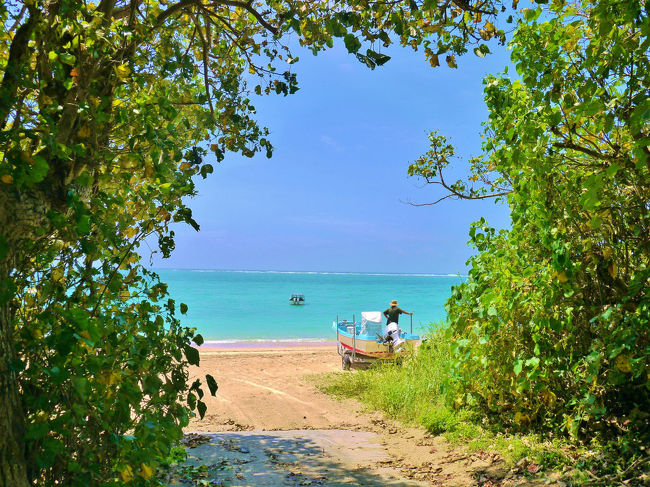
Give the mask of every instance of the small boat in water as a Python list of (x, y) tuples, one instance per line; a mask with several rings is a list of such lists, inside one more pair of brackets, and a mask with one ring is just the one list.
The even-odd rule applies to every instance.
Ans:
[(301, 293), (293, 293), (290, 298), (290, 304), (295, 305), (301, 305), (305, 303), (305, 298), (303, 294)]
[(386, 327), (382, 327), (382, 312), (374, 311), (372, 312), (361, 312), (362, 318), (361, 322), (351, 321), (337, 319), (335, 323), (337, 335), (338, 351), (342, 358), (342, 368), (347, 371), (353, 363), (367, 363), (378, 360), (398, 358), (414, 350), (421, 341), (420, 336), (403, 332), (396, 323), (389, 323)]

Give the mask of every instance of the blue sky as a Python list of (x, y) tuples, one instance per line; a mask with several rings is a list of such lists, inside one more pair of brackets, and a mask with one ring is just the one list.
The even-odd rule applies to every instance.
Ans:
[(484, 215), (494, 227), (508, 226), (508, 208), (488, 201), (445, 201), (435, 206), (413, 207), (404, 202), (431, 202), (444, 194), (441, 189), (407, 177), (407, 165), (428, 149), (427, 133), (436, 129), (452, 139), (460, 156), (457, 175), (462, 174), (465, 157), (479, 154), (481, 123), (487, 116), (482, 94), (482, 79), (488, 72), (500, 72), (506, 64), (507, 50), (494, 44), (489, 47), (496, 53), (480, 60), (470, 52), (458, 60), (459, 69), (450, 69), (445, 65), (432, 70), (421, 53), (398, 47), (387, 52), (394, 59), (373, 71), (362, 65), (340, 45), (317, 56), (295, 50), (301, 61), (293, 65), (302, 89), (287, 97), (274, 95), (255, 98), (260, 123), (270, 128), (275, 151), (271, 160), (260, 155), (252, 159), (229, 155), (219, 164), (214, 161), (215, 172), (198, 185), (199, 195), (189, 202), (202, 229), (198, 233), (187, 226), (176, 225), (176, 250), (170, 259), (154, 259), (154, 267), (175, 268), (365, 272), (466, 273), (465, 262), (473, 251), (466, 246), (469, 224)]

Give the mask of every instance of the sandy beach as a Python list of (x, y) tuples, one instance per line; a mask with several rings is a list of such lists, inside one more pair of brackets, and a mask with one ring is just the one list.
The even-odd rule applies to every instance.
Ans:
[(211, 373), (218, 382), (219, 388), (216, 397), (203, 398), (208, 407), (204, 420), (194, 418), (186, 432), (206, 433), (211, 432), (252, 432), (328, 430), (336, 431), (339, 436), (362, 432), (375, 435), (384, 456), (371, 465), (355, 465), (353, 452), (340, 451), (340, 462), (349, 462), (352, 470), (369, 469), (396, 480), (397, 485), (436, 485), (455, 486), (488, 485), (487, 480), (504, 475), (498, 472), (502, 461), (490, 452), (477, 452), (470, 455), (462, 449), (451, 447), (444, 439), (430, 435), (422, 429), (404, 426), (389, 420), (380, 413), (365, 411), (361, 404), (353, 400), (338, 400), (319, 392), (310, 376), (341, 370), (341, 361), (336, 349), (336, 342), (307, 343), (303, 342), (239, 342), (200, 347), (201, 363), (190, 371), (192, 379)]
[(351, 426), (350, 418), (355, 408), (351, 405), (345, 405), (318, 392), (306, 376), (340, 370), (340, 360), (336, 350), (336, 342), (235, 342), (200, 347), (201, 365), (191, 369), (192, 379), (208, 373), (214, 376), (219, 386), (217, 396), (205, 398), (208, 408), (206, 416), (202, 421), (195, 419), (190, 426), (191, 431), (228, 431), (240, 429), (279, 430), (324, 428), (329, 429)]

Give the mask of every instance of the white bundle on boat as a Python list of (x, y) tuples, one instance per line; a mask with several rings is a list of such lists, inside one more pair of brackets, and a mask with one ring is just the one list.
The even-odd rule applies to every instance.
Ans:
[(370, 312), (361, 312), (362, 318), (361, 328), (360, 335), (369, 335), (373, 336), (376, 334), (381, 334), (382, 330), (382, 316), (381, 312), (377, 311)]

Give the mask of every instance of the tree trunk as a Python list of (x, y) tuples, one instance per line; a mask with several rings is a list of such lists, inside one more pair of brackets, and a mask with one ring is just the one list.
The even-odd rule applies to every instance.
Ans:
[(0, 253), (0, 487), (24, 487), (29, 486), (25, 439), (25, 419), (22, 400), (18, 382), (18, 373), (15, 368), (18, 358), (15, 341), (14, 316), (15, 318), (14, 295), (8, 295), (6, 286), (15, 268), (20, 247), (23, 242), (16, 240), (15, 236), (25, 234), (25, 229), (19, 216), (30, 212), (22, 212), (15, 192), (0, 190), (0, 238), (4, 243), (4, 251)]
[[(16, 372), (11, 369), (11, 364), (15, 362), (17, 358), (14, 342), (13, 315), (11, 300), (0, 305), (0, 487), (25, 487), (29, 485), (27, 474), (24, 437), (25, 423), (21, 398), (19, 393)], [(0, 284), (9, 277), (9, 271), (8, 258), (0, 263)]]

